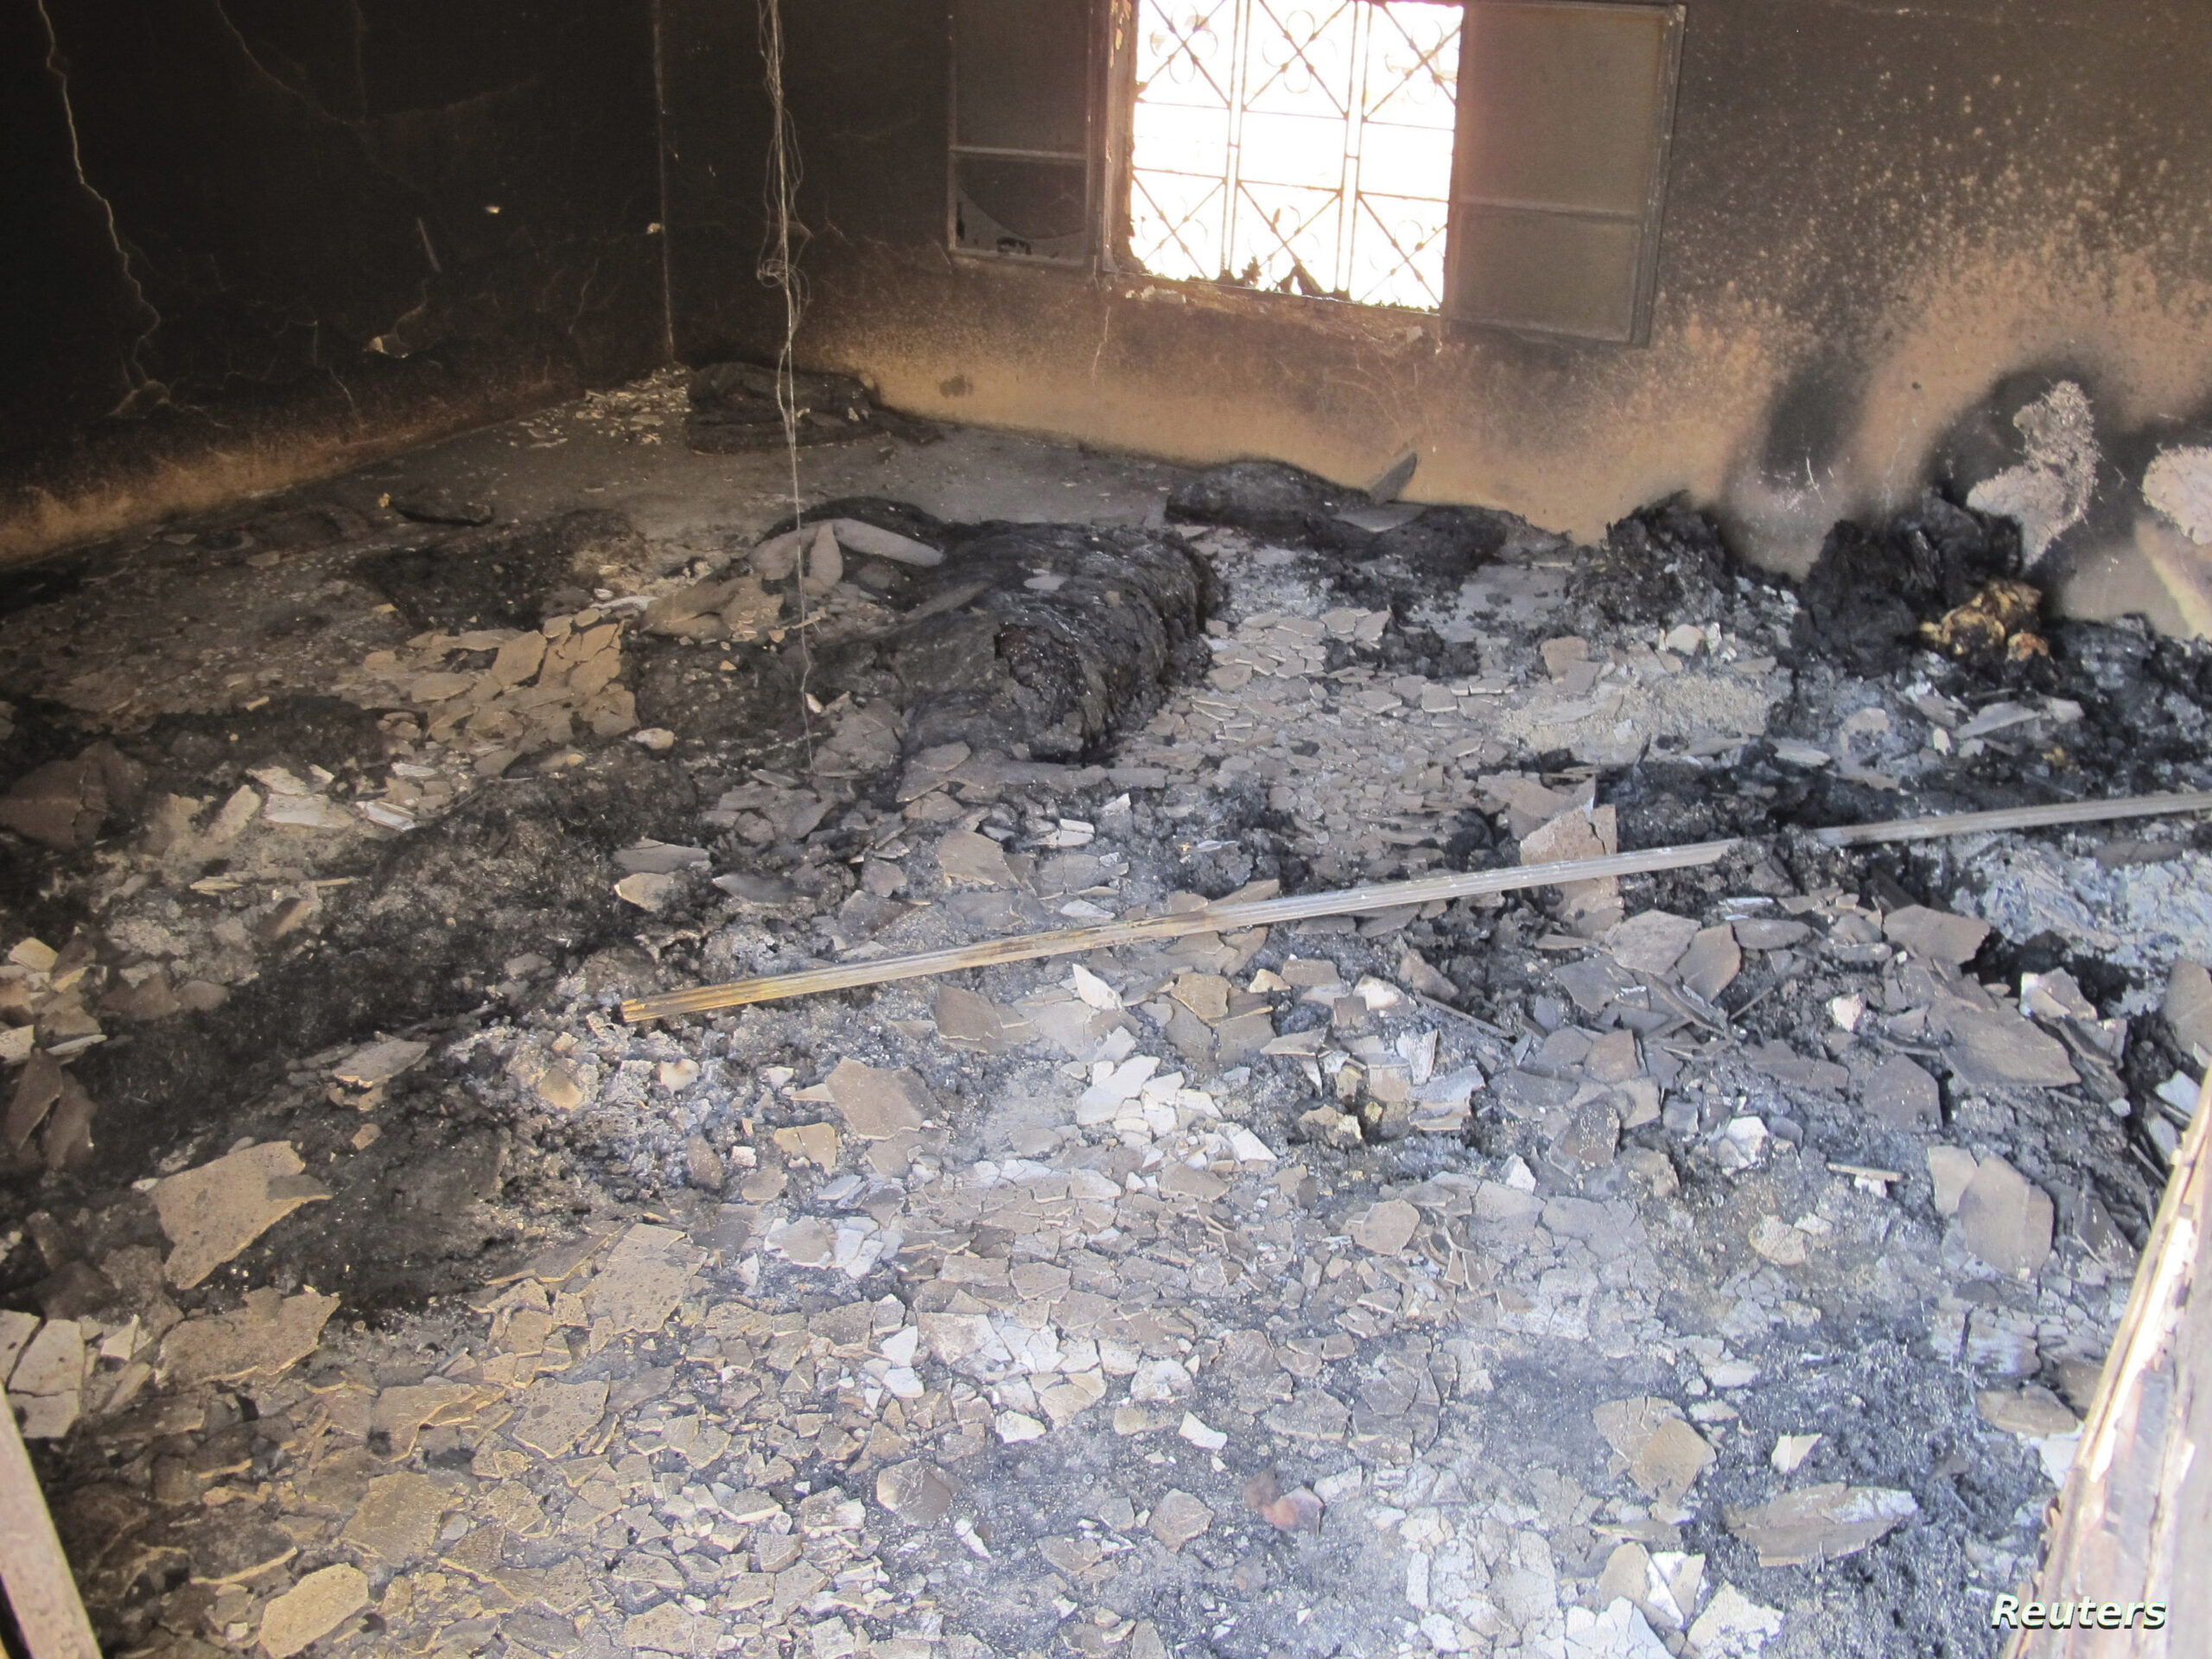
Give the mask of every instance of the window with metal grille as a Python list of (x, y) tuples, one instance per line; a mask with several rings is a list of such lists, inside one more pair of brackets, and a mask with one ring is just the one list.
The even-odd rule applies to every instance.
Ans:
[(1140, 270), (1156, 276), (1438, 313), (1452, 319), (1602, 340), (1637, 341), (1647, 336), (1684, 12), (1680, 6), (1603, 0), (954, 0), (953, 243), (959, 249)]
[(1308, 8), (1274, 0), (1141, 0), (1135, 29), (1129, 211), (1131, 253), (1151, 273), (1435, 311), (1443, 303), (1461, 10), (1418, 0), (1352, 0)]

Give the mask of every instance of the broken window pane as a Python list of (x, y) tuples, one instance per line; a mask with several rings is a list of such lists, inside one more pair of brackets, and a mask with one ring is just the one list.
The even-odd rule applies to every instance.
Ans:
[(1442, 302), (1462, 10), (1423, 0), (1340, 0), (1334, 5), (1295, 8), (1273, 0), (1142, 0), (1137, 19), (1129, 213), (1133, 253), (1154, 274), (1435, 311)]
[(1084, 165), (1033, 162), (1024, 159), (971, 156), (959, 158), (957, 240), (961, 248), (1046, 258), (1082, 260), (1088, 253), (1086, 172)]
[(1090, 205), (1089, 11), (1085, 0), (957, 0), (953, 13), (954, 53), (951, 240), (956, 248), (1061, 261), (1084, 262), (1090, 255)]

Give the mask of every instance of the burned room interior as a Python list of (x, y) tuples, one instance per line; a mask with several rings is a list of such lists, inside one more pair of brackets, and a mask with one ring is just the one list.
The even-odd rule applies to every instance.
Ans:
[(1876, 7), (1835, 0), (16, 0), (0, 38), (11, 241), (0, 342), (0, 1639), (10, 1659), (328, 1656), (1705, 1659), (2203, 1653), (2212, 1638), (2212, 1326), (2204, 1151), (2212, 986), (2212, 13), (2174, 0)]

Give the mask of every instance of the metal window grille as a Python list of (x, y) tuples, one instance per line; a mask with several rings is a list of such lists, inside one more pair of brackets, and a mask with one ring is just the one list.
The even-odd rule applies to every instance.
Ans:
[(1424, 0), (1141, 0), (1135, 22), (1128, 220), (1131, 251), (1151, 273), (1433, 311), (1445, 301), (1445, 238), (1449, 221), (1462, 8)]

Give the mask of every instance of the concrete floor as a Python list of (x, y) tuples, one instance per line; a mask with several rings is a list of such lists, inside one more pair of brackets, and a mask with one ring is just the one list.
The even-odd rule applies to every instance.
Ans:
[[(2018, 1586), (2133, 1265), (2126, 1240), (2070, 1194), (2118, 1134), (2063, 1056), (2108, 1009), (2027, 1018), (1959, 969), (1949, 932), (1850, 868), (1806, 880), (1770, 857), (1547, 906), (1516, 899), (1219, 937), (655, 1027), (622, 1025), (616, 1001), (692, 978), (1128, 913), (1260, 878), (1268, 858), (1327, 886), (1438, 868), (1455, 829), (1576, 846), (1607, 833), (1579, 791), (1658, 742), (1721, 775), (1789, 694), (1776, 609), (1743, 600), (1707, 633), (1567, 632), (1562, 590), (1575, 550), (1533, 531), (1473, 582), (1399, 612), (1348, 599), (1340, 563), (1217, 531), (1195, 541), (1224, 588), (1205, 679), (1181, 685), (1100, 765), (992, 771), (982, 756), (905, 755), (882, 790), (741, 764), (744, 744), (649, 743), (651, 699), (581, 704), (570, 740), (486, 767), (410, 653), (450, 656), (474, 689), (537, 620), (423, 639), (358, 572), (423, 535), (379, 504), (439, 491), (526, 524), (589, 505), (635, 528), (606, 564), (608, 690), (628, 692), (672, 651), (709, 681), (725, 647), (649, 641), (620, 601), (665, 597), (789, 510), (783, 457), (691, 454), (668, 381), (461, 438), (290, 499), (95, 551), (82, 580), (0, 628), (0, 683), (56, 753), (105, 734), (151, 770), (145, 800), (78, 847), (17, 857), (7, 944), (41, 1051), (67, 1046), (66, 1008), (110, 1040), (70, 1052), (98, 1107), (88, 1149), (30, 1137), (0, 1219), (22, 1317), (0, 1316), (56, 1509), (102, 1628), (128, 1653), (865, 1654), (1773, 1656), (1998, 1651), (1986, 1607)], [(950, 518), (1157, 525), (1173, 468), (959, 430), (931, 445), (872, 439), (804, 453), (801, 493), (892, 496)], [(332, 1024), (342, 957), (441, 932), (421, 977), (467, 993), (433, 1018)], [(555, 864), (593, 925), (525, 950), (494, 912)], [(2044, 1058), (2040, 1074), (1971, 1074), (1928, 1021), (1931, 1007)], [(1838, 733), (1843, 762), (1913, 776), (1954, 763), (1913, 736), (1873, 755)], [(552, 823), (622, 825), (621, 844), (530, 841), (537, 791)], [(1408, 666), (1415, 626), (1474, 653), (1468, 672)], [(300, 510), (336, 513), (329, 538), (280, 549), (266, 526)], [(611, 894), (660, 855), (677, 850), (671, 884)], [(2194, 891), (2208, 872), (2180, 847), (2161, 868)], [(866, 711), (842, 701), (821, 714), (829, 746)]]
[[(791, 472), (782, 450), (733, 455), (697, 454), (682, 442), (684, 375), (674, 370), (543, 416), (483, 429), (365, 470), (346, 483), (350, 499), (420, 481), (488, 500), (511, 519), (588, 503), (626, 514), (643, 534), (658, 540), (678, 540), (712, 528), (770, 521), (790, 512)], [(880, 436), (804, 448), (799, 460), (800, 493), (810, 500), (849, 495), (878, 495), (908, 501), (948, 519), (1140, 524), (1154, 519), (1183, 469), (1137, 457), (1088, 452), (1068, 445), (956, 426), (931, 444)]]

